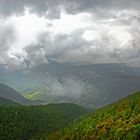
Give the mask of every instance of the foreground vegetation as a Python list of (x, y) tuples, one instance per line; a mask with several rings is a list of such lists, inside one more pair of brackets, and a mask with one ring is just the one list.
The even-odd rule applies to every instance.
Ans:
[(43, 106), (22, 106), (15, 103), (11, 101), (0, 98), (0, 140), (139, 140), (140, 138), (140, 92), (138, 92), (114, 103), (106, 106), (96, 111), (78, 119), (73, 122), (73, 120), (78, 118), (79, 116), (83, 115), (89, 111), (77, 105), (73, 104), (65, 104), (67, 103), (59, 104), (51, 104)]
[[(43, 136), (43, 134), (47, 135), (60, 129), (61, 128), (65, 127), (74, 119), (86, 113), (88, 111), (87, 110), (77, 105), (73, 104), (68, 104), (62, 103), (64, 104), (51, 104), (44, 106), (4, 106), (0, 106), (0, 140), (31, 140), (29, 139), (35, 140), (39, 139), (40, 136)], [(0, 104), (5, 102), (5, 100), (1, 100)]]
[(139, 140), (140, 138), (140, 92), (138, 92), (134, 94), (112, 104), (108, 105), (103, 108), (91, 113), (77, 122), (73, 124), (67, 128), (60, 131), (49, 136), (44, 138), (42, 136), (41, 140), (45, 139), (48, 140)]

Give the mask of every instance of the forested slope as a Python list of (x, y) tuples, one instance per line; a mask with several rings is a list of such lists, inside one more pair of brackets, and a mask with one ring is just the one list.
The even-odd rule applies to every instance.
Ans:
[(140, 138), (140, 92), (138, 92), (134, 94), (116, 102), (112, 104), (106, 106), (90, 114), (83, 118), (79, 121), (73, 124), (69, 127), (60, 131), (60, 132), (50, 135), (46, 140), (96, 140), (139, 140)]
[(51, 133), (60, 129), (61, 128), (65, 127), (74, 119), (86, 113), (88, 111), (80, 106), (73, 104), (68, 104), (64, 103), (62, 104), (50, 104), (43, 106), (18, 106), (12, 107), (14, 106), (6, 107), (0, 106), (0, 140), (26, 140), (33, 139), (33, 140), (37, 139), (45, 133), (45, 135)]

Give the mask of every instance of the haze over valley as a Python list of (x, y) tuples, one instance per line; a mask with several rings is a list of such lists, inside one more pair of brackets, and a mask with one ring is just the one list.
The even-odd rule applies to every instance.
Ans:
[(63, 102), (77, 103), (87, 107), (93, 107), (93, 108), (102, 106), (106, 104), (110, 103), (115, 100), (126, 96), (134, 92), (139, 90), (140, 84), (140, 72), (139, 68), (135, 68), (127, 66), (124, 64), (110, 64), (80, 65), (60, 64), (53, 61), (49, 61), (49, 64), (43, 64), (31, 69), (27, 73), (19, 71), (13, 72), (5, 71), (4, 69), (0, 71), (2, 73), (0, 77), (2, 82), (12, 87), (13, 88), (26, 98), (32, 100), (40, 100), (49, 103), (58, 102), (56, 103)]

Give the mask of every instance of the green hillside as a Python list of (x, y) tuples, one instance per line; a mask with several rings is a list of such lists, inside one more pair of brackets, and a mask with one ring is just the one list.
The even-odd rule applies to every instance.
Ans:
[(6, 107), (13, 106), (17, 106), (20, 105), (10, 100), (5, 99), (1, 97), (0, 98), (0, 107)]
[(96, 140), (140, 140), (140, 92), (134, 94), (107, 106), (92, 113), (83, 118), (79, 121), (69, 126), (68, 128), (64, 129), (57, 133), (50, 135), (46, 140)]
[(50, 93), (49, 88), (48, 89), (47, 85), (43, 85), (45, 86), (41, 86), (40, 88), (34, 90), (34, 91), (26, 93), (23, 94), (24, 97), (28, 99), (35, 100), (46, 100), (47, 102), (48, 98), (48, 93)]
[(49, 104), (45, 106), (24, 106), (8, 107), (4, 107), (0, 106), (0, 140), (28, 140), (32, 139), (33, 140), (37, 140), (40, 135), (43, 136), (43, 134), (49, 134), (67, 126), (72, 120), (88, 112), (87, 111), (87, 110), (77, 105), (73, 104), (68, 104), (65, 103), (61, 104)]

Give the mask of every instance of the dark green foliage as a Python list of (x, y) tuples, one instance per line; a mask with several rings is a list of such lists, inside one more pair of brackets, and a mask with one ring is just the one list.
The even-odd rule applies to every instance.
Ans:
[(5, 107), (0, 107), (0, 140), (26, 140), (33, 139), (31, 140), (39, 139), (39, 137), (50, 133), (60, 129), (64, 127), (74, 119), (79, 116), (85, 114), (87, 111), (83, 108), (77, 105), (73, 104), (48, 104), (50, 105), (42, 106), (25, 106)]
[(85, 117), (83, 117), (80, 121), (73, 124), (67, 128), (62, 130), (62, 131), (52, 134), (48, 136), (47, 140), (94, 140), (139, 140), (140, 138), (140, 92), (138, 92), (134, 94), (112, 104), (108, 105), (103, 108), (91, 113)]

